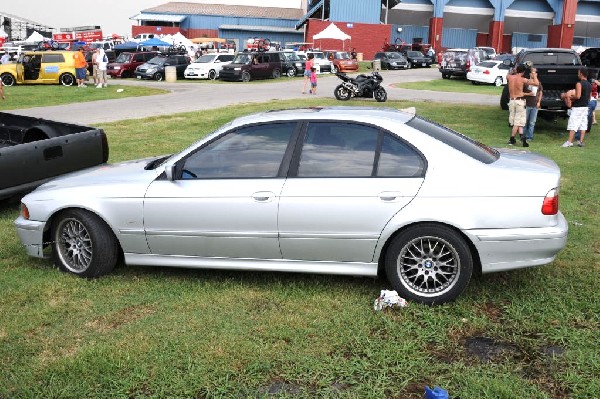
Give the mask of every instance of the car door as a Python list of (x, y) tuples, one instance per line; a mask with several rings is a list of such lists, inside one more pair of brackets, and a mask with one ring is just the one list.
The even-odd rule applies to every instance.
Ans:
[(379, 236), (389, 220), (415, 197), (423, 182), (426, 165), (423, 156), (410, 145), (389, 133), (369, 125), (354, 123), (310, 122), (306, 129), (300, 153), (295, 155), (290, 171), (290, 176), (284, 185), (280, 200), (279, 225), (281, 251), (284, 259), (354, 262), (371, 262)]
[(206, 144), (177, 163), (178, 177), (173, 181), (158, 179), (149, 186), (144, 202), (144, 225), (149, 248), (153, 254), (187, 256), (256, 259), (280, 259), (277, 222), (278, 201), (285, 178), (280, 171), (282, 162), (287, 152), (290, 140), (296, 131), (297, 122), (284, 122), (252, 125), (232, 130)]

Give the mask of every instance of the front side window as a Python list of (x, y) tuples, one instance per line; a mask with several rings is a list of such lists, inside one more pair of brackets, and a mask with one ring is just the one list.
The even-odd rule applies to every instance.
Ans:
[(251, 178), (272, 178), (277, 177), (282, 160), (296, 126), (296, 122), (287, 122), (248, 126), (235, 130), (224, 135), (195, 152), (184, 161), (182, 179)]
[(43, 61), (45, 63), (60, 63), (65, 61), (64, 59), (64, 55), (59, 53), (60, 54), (49, 53), (48, 54), (44, 54)]

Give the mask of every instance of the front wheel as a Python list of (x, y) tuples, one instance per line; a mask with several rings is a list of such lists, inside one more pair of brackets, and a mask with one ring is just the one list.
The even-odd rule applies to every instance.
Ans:
[(60, 84), (61, 84), (64, 86), (70, 86), (74, 85), (75, 81), (75, 76), (69, 73), (65, 73), (61, 75), (60, 74), (59, 80)]
[(286, 75), (289, 77), (293, 77), (296, 76), (297, 71), (295, 67), (291, 67), (286, 71)]
[(503, 82), (503, 78), (500, 76), (498, 76), (495, 80), (494, 82), (495, 86), (500, 87), (498, 86), (502, 86)]
[(274, 69), (272, 73), (272, 77), (273, 79), (277, 79), (280, 78), (281, 74), (281, 73), (280, 69)]
[(402, 297), (421, 303), (430, 305), (441, 304), (454, 300), (466, 288), (472, 275), (473, 263), (472, 255), (466, 242), (460, 235), (449, 227), (433, 224), (423, 224), (409, 228), (394, 238), (386, 253), (385, 260), (385, 268), (388, 279), (392, 286)]
[(216, 71), (214, 70), (210, 70), (208, 74), (208, 78), (211, 80), (215, 80), (217, 76)]
[(334, 93), (336, 99), (342, 101), (346, 101), (350, 99), (352, 95), (350, 91), (344, 85), (340, 85), (335, 88)]
[(162, 81), (164, 78), (163, 74), (159, 72), (158, 72), (154, 74), (153, 79), (157, 81)]
[(3, 85), (8, 86), (13, 86), (16, 82), (14, 76), (9, 73), (3, 73), (0, 77), (1, 80)]
[(243, 73), (242, 71), (241, 80), (244, 82), (249, 82), (251, 79), (250, 73), (248, 71), (244, 71)]
[(386, 90), (382, 87), (378, 87), (374, 92), (374, 97), (377, 102), (385, 102), (387, 99), (387, 94)]
[(82, 277), (97, 277), (109, 273), (115, 266), (119, 257), (119, 250), (117, 240), (112, 230), (97, 216), (87, 211), (76, 209), (66, 211), (60, 214), (52, 224), (51, 231), (54, 264), (63, 271), (69, 272)]

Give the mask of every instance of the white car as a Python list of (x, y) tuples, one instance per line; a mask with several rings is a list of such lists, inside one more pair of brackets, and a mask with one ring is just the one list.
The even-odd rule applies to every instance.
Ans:
[(313, 56), (313, 64), (316, 69), (316, 73), (333, 73), (334, 69), (333, 61), (328, 60), (324, 52), (318, 51), (306, 51), (305, 54), (308, 57), (311, 53)]
[(474, 84), (484, 83), (489, 84), (494, 84), (497, 86), (501, 86), (507, 84), (507, 75), (510, 69), (510, 65), (503, 64), (503, 61), (495, 60), (488, 60), (477, 64), (476, 66), (471, 67), (467, 74), (467, 80), (471, 81)]
[(556, 163), (541, 155), (520, 150), (492, 148), (410, 112), (376, 107), (315, 107), (302, 109), (270, 111), (238, 118), (179, 153), (169, 156), (100, 166), (61, 177), (44, 184), (22, 199), (21, 214), (14, 225), (28, 255), (38, 257), (52, 256), (59, 269), (84, 277), (96, 277), (110, 272), (122, 258), (127, 265), (161, 266), (256, 271), (276, 271), (367, 276), (386, 275), (391, 286), (404, 298), (431, 305), (452, 301), (467, 287), (472, 275), (542, 265), (552, 262), (567, 241), (568, 224), (559, 209), (560, 170)]
[(234, 58), (235, 54), (223, 53), (224, 54), (215, 53), (213, 54), (209, 54), (203, 55), (191, 64), (189, 64), (184, 73), (184, 77), (187, 79), (209, 79), (213, 80), (218, 78), (223, 65), (230, 64)]

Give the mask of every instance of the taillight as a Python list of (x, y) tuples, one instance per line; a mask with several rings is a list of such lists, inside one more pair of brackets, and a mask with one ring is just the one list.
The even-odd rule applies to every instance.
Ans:
[(30, 215), (27, 206), (23, 203), (21, 203), (21, 214), (24, 219), (29, 220)]
[(485, 74), (489, 75), (490, 73), (490, 71), (489, 70), (485, 70), (484, 69), (483, 74)]
[(543, 201), (542, 208), (541, 207), (542, 214), (547, 215), (554, 215), (558, 213), (559, 207), (559, 200), (558, 189), (551, 189), (546, 195)]

